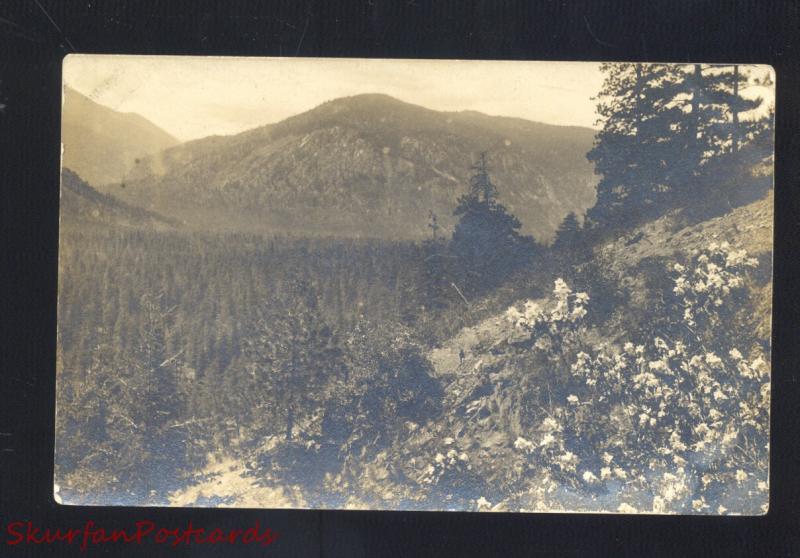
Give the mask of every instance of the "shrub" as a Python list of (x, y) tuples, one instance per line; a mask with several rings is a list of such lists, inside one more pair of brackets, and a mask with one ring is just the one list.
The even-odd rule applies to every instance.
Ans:
[[(629, 511), (700, 513), (757, 513), (766, 511), (768, 491), (770, 368), (761, 345), (751, 330), (748, 338), (738, 320), (739, 311), (730, 304), (745, 305), (747, 272), (759, 263), (743, 250), (735, 250), (724, 243), (692, 254), (685, 263), (672, 264), (674, 304), (668, 305), (666, 335), (616, 346), (605, 344), (577, 352), (570, 365), (570, 374), (560, 391), (564, 394), (561, 403), (550, 408), (539, 429), (514, 443), (516, 450), (528, 456), (529, 473), (541, 482), (541, 471), (567, 489), (583, 494), (583, 507)], [(554, 288), (555, 307), (548, 311), (528, 302), (524, 310), (510, 309), (506, 316), (526, 332), (533, 349), (568, 356), (570, 348), (581, 347), (579, 333), (589, 299), (584, 293), (574, 294), (560, 278)]]

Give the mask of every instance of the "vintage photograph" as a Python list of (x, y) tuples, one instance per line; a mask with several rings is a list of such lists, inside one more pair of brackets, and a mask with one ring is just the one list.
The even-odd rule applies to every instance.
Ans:
[(749, 64), (556, 62), (70, 55), (63, 60), (63, 78), (54, 497), (60, 504), (89, 505), (465, 511), (760, 515), (769, 510), (769, 490), (775, 72), (770, 66)]

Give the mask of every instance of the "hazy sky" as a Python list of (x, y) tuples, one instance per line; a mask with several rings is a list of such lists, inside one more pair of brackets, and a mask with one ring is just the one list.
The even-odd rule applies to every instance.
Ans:
[(514, 116), (551, 124), (594, 126), (595, 119), (593, 98), (603, 82), (598, 63), (556, 62), (435, 61), (343, 59), (181, 57), (104, 55), (69, 55), (64, 62), (64, 80), (66, 84), (99, 103), (119, 111), (139, 113), (182, 141), (217, 134), (232, 134), (298, 114), (331, 99), (363, 93), (385, 93), (401, 100), (437, 110), (475, 110), (493, 115)]

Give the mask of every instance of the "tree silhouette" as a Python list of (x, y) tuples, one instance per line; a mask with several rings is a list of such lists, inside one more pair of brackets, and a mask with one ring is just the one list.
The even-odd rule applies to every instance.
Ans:
[(489, 176), (485, 153), (482, 153), (478, 161), (472, 168), (473, 174), (470, 180), (470, 191), (459, 199), (454, 215), (460, 217), (454, 231), (450, 247), (453, 254), (459, 261), (461, 277), (465, 287), (473, 291), (482, 291), (495, 285), (523, 261), (528, 254), (525, 248), (530, 248), (532, 244), (531, 240), (521, 236), (519, 232), (521, 224), (503, 205), (497, 202), (498, 191)]
[(574, 212), (570, 212), (564, 219), (560, 225), (556, 233), (556, 237), (553, 246), (559, 249), (568, 248), (575, 244), (580, 230), (580, 226), (577, 218)]
[(595, 145), (586, 157), (594, 163), (596, 172), (601, 175), (597, 190), (597, 203), (589, 212), (590, 222), (615, 226), (624, 224), (632, 207), (642, 211), (655, 203), (658, 195), (666, 186), (668, 169), (675, 166), (680, 155), (676, 151), (677, 143), (669, 141), (676, 135), (669, 122), (675, 119), (680, 108), (668, 104), (673, 94), (669, 89), (675, 81), (673, 66), (652, 64), (602, 64), (601, 69), (607, 76), (598, 97), (597, 113), (603, 126), (596, 136)]
[(678, 65), (633, 63), (629, 64), (605, 64), (600, 67), (607, 76), (598, 97), (597, 111), (602, 127), (587, 158), (594, 163), (596, 172), (601, 175), (597, 191), (597, 203), (587, 214), (592, 227), (625, 227), (647, 218), (652, 218), (675, 206), (687, 207), (702, 199), (731, 178), (724, 168), (736, 168), (735, 174), (742, 174), (740, 167), (735, 167), (742, 149), (754, 140), (761, 124), (752, 120), (742, 121), (739, 114), (758, 108), (763, 100), (743, 98), (742, 93), (751, 79), (738, 65)]
[(438, 216), (430, 210), (430, 222), (428, 226), (432, 232), (432, 237), (422, 242), (422, 253), (423, 259), (421, 272), (423, 282), (421, 286), (422, 304), (426, 310), (439, 309), (447, 305), (451, 288), (449, 284), (451, 279), (451, 257), (448, 253), (448, 247), (447, 240), (438, 233), (442, 227), (438, 222)]

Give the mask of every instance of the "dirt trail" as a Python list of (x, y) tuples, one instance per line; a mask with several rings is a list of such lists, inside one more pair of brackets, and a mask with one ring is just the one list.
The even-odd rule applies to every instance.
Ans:
[[(458, 334), (444, 342), (441, 346), (430, 351), (428, 357), (434, 368), (436, 377), (444, 379), (451, 379), (455, 377), (475, 374), (488, 364), (496, 359), (490, 350), (493, 343), (500, 339), (507, 338), (511, 333), (511, 326), (500, 316), (492, 316), (473, 326), (463, 328)], [(460, 350), (464, 350), (464, 361), (460, 361)]]

